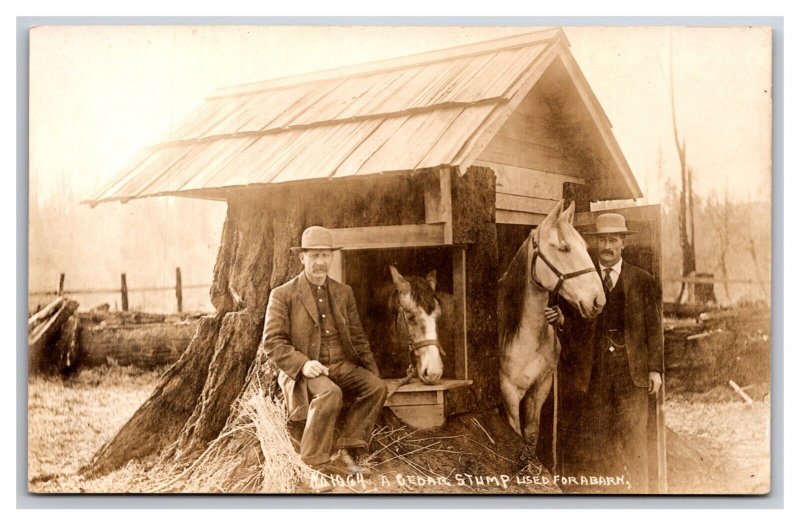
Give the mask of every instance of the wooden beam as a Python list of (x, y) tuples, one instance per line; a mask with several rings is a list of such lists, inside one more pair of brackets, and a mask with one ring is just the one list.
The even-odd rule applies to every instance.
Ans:
[(345, 283), (345, 277), (343, 255), (341, 251), (334, 251), (330, 267), (329, 275), (334, 279), (342, 283)]
[(557, 200), (539, 198), (502, 193), (498, 192), (496, 195), (496, 207), (497, 211), (505, 210), (512, 211), (520, 211), (528, 213), (547, 215), (553, 208), (557, 204)]
[(574, 159), (568, 158), (565, 153), (558, 149), (540, 145), (513, 138), (504, 137), (497, 135), (492, 141), (481, 153), (477, 160), (506, 164), (512, 166), (562, 174), (578, 178), (582, 175), (582, 166)]
[(496, 224), (507, 224), (530, 225), (532, 226), (537, 225), (546, 217), (546, 214), (536, 214), (520, 211), (498, 210), (496, 212)]
[(488, 167), (496, 174), (496, 191), (502, 193), (557, 200), (563, 198), (563, 183), (585, 184), (585, 179), (574, 177), (553, 172), (509, 165), (501, 163), (486, 161), (479, 158), (474, 165)]
[(453, 283), (454, 305), (454, 328), (453, 337), (454, 341), (453, 356), (455, 367), (455, 378), (465, 380), (469, 378), (468, 371), (467, 319), (466, 262), (466, 247), (458, 246), (453, 249)]
[(346, 250), (380, 249), (433, 246), (440, 246), (445, 245), (445, 224), (424, 224), (422, 225), (403, 225), (348, 228), (331, 229), (334, 244)]
[(450, 171), (450, 167), (445, 167), (438, 170), (435, 176), (430, 177), (425, 184), (424, 190), (425, 220), (427, 224), (436, 224), (440, 223), (444, 224), (444, 244), (452, 244), (453, 232), (452, 203), (452, 184)]

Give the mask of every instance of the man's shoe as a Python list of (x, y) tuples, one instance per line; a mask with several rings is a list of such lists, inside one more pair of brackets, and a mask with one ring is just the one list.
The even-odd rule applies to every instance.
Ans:
[(346, 449), (338, 449), (331, 458), (330, 464), (336, 468), (344, 469), (348, 474), (353, 475), (364, 474), (364, 469), (357, 465), (355, 461)]

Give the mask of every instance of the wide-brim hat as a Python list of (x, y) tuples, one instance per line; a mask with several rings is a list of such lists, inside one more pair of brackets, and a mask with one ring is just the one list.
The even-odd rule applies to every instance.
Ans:
[(301, 246), (289, 248), (294, 252), (310, 250), (339, 250), (343, 247), (333, 245), (333, 236), (331, 231), (326, 228), (319, 226), (312, 226), (304, 230), (301, 239)]
[(594, 232), (588, 232), (584, 235), (603, 235), (607, 234), (626, 235), (636, 233), (636, 231), (627, 229), (625, 218), (623, 215), (615, 213), (605, 213), (598, 215), (596, 223), (596, 228)]

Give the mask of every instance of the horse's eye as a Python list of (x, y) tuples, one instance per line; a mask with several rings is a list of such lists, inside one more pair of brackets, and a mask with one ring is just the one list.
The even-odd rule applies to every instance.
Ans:
[(567, 243), (562, 241), (559, 246), (559, 251), (564, 252), (570, 252), (570, 247)]

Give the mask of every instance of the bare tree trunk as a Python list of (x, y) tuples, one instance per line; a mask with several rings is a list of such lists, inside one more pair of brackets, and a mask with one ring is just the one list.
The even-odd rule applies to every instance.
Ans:
[(762, 293), (763, 298), (769, 303), (770, 295), (769, 290), (764, 286), (764, 282), (762, 278), (762, 274), (758, 259), (757, 252), (755, 246), (754, 239), (750, 238), (748, 246), (748, 250), (750, 254), (754, 265), (755, 275), (760, 289)]
[[(683, 264), (682, 273), (683, 278), (692, 276), (696, 270), (694, 243), (694, 204), (692, 192), (692, 170), (687, 164), (685, 140), (680, 140), (676, 120), (674, 85), (671, 50), (670, 45), (670, 92), (674, 143), (679, 157), (681, 172), (681, 185), (679, 215), (679, 230)], [(682, 302), (687, 283), (682, 282), (680, 292), (678, 296), (678, 303)], [(689, 285), (689, 301), (691, 301), (693, 285)]]

